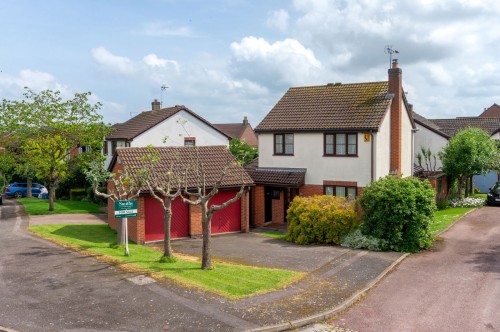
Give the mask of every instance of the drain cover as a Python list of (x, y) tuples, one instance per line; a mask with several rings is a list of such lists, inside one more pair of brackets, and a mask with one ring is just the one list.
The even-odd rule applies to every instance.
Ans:
[(149, 277), (142, 275), (140, 275), (126, 279), (137, 285), (145, 285), (155, 283), (155, 280)]

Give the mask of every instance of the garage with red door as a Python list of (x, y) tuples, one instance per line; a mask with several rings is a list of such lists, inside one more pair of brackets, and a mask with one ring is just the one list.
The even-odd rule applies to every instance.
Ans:
[[(164, 211), (162, 205), (157, 200), (150, 196), (145, 198), (145, 242), (159, 241), (164, 239), (164, 223), (163, 219), (164, 215)], [(180, 238), (189, 236), (189, 208), (188, 204), (183, 203), (181, 198), (178, 198), (172, 201), (171, 237), (172, 238)]]
[[(231, 232), (237, 232), (241, 231), (241, 198), (235, 202), (231, 204), (224, 209), (215, 212), (212, 218), (211, 225), (211, 233), (213, 234)], [(209, 203), (209, 206), (222, 204), (227, 201), (233, 198), (238, 192), (234, 190), (230, 190), (226, 191), (221, 191), (213, 197)]]

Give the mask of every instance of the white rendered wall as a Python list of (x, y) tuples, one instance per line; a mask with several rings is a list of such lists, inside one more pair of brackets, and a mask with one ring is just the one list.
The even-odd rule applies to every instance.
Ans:
[(375, 144), (374, 148), (375, 154), (375, 172), (374, 181), (389, 174), (390, 168), (390, 149), (391, 145), (390, 138), (390, 110), (387, 110), (386, 114), (383, 119), (378, 132), (375, 135)]
[[(107, 144), (107, 149), (108, 153), (106, 156), (106, 158), (104, 167), (106, 170), (109, 165), (113, 156), (111, 152), (112, 152), (111, 141), (105, 141), (105, 144)], [(117, 147), (126, 147), (126, 141), (122, 140), (118, 140), (117, 143)]]
[(412, 127), (411, 120), (403, 102), (402, 116), (401, 141), (401, 173), (403, 177), (409, 177), (413, 175), (412, 156), (413, 146), (411, 145), (415, 142), (412, 141)]
[[(418, 160), (416, 159), (416, 155), (420, 152), (422, 147), (426, 149), (430, 148), (431, 152), (437, 156), (436, 170), (441, 169), (442, 165), (441, 161), (438, 156), (438, 152), (441, 151), (448, 142), (448, 140), (442, 136), (416, 123), (417, 128), (419, 129), (415, 134), (415, 163), (418, 164)], [(424, 159), (422, 162), (422, 167), (426, 168)]]
[(224, 135), (185, 111), (180, 111), (173, 116), (136, 137), (131, 143), (131, 147), (143, 147), (148, 145), (159, 146), (184, 146), (184, 137), (196, 137), (196, 146), (222, 145), (229, 146), (229, 139)]
[(495, 133), (495, 134), (491, 136), (491, 138), (496, 140), (500, 140), (500, 132), (499, 132)]
[(364, 138), (362, 133), (358, 133), (358, 157), (332, 157), (334, 156), (323, 157), (324, 141), (324, 133), (294, 133), (294, 156), (273, 155), (274, 135), (271, 133), (259, 133), (259, 167), (307, 168), (305, 183), (315, 185), (323, 185), (323, 180), (336, 181), (350, 181), (357, 182), (358, 187), (364, 187), (371, 181), (371, 163), (370, 156), (371, 142), (364, 142)]

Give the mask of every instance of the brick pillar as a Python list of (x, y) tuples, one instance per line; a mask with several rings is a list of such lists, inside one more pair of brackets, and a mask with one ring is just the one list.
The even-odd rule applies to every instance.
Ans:
[(256, 185), (253, 190), (254, 192), (253, 207), (253, 211), (254, 225), (257, 226), (263, 225), (265, 221), (265, 211), (264, 213), (265, 205), (265, 187), (261, 185)]
[(240, 199), (240, 207), (241, 214), (240, 212), (241, 227), (241, 231), (245, 233), (249, 231), (249, 193), (246, 189), (245, 191)]
[(391, 104), (390, 113), (390, 126), (391, 130), (390, 141), (390, 169), (391, 173), (395, 173), (401, 176), (401, 159), (402, 149), (401, 145), (402, 133), (402, 99), (403, 95), (402, 82), (402, 70), (398, 67), (398, 63), (397, 59), (393, 59), (392, 68), (388, 70), (389, 78), (388, 87), (388, 91), (390, 94), (394, 94)]
[[(198, 237), (202, 236), (203, 232), (202, 227), (202, 209), (200, 205), (189, 205), (189, 233), (191, 237)], [(194, 197), (190, 197), (190, 199), (194, 200), (195, 198)]]

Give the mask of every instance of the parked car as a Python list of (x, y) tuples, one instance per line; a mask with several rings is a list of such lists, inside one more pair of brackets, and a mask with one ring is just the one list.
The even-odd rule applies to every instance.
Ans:
[[(25, 182), (13, 182), (7, 186), (5, 190), (5, 194), (9, 197), (13, 197), (18, 198), (27, 196), (27, 183)], [(32, 189), (31, 187), (32, 196), (34, 197), (38, 197), (38, 196), (44, 187), (43, 185), (36, 183), (32, 183)]]
[(500, 182), (496, 182), (496, 184), (492, 187), (487, 195), (487, 204), (490, 205), (500, 205)]

